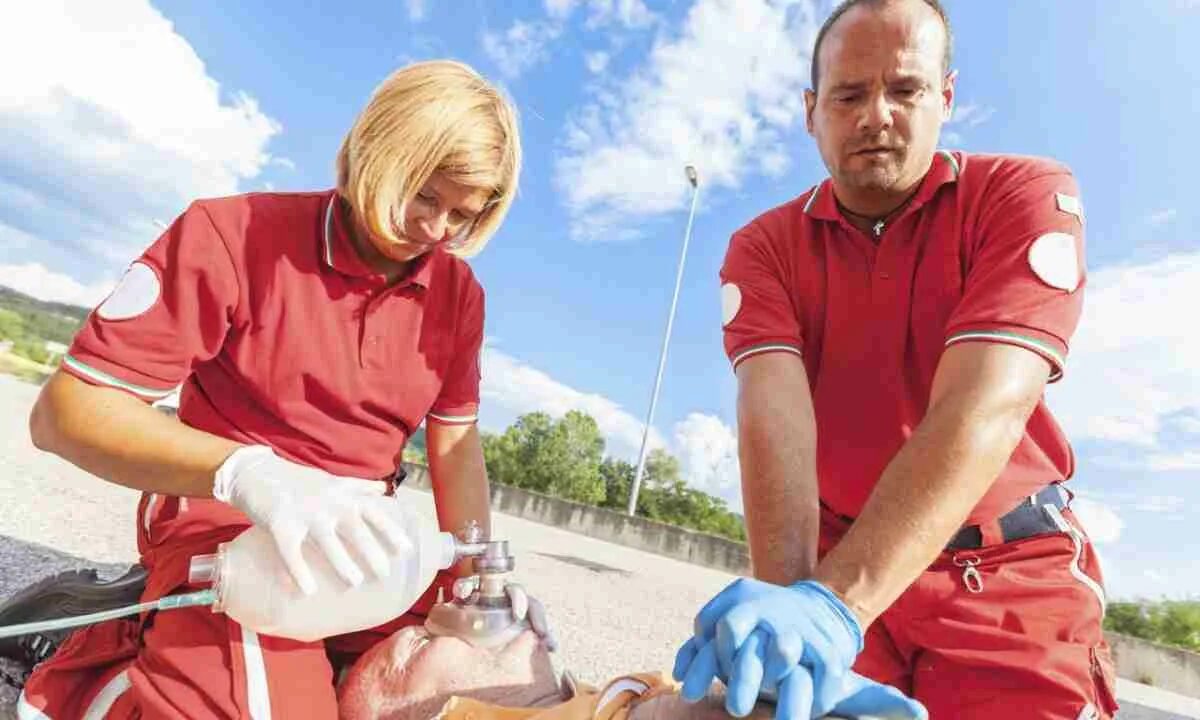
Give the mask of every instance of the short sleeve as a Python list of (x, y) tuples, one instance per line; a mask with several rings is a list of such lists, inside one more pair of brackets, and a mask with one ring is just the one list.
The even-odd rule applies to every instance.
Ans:
[(230, 254), (203, 205), (196, 203), (189, 207), (126, 271), (112, 292), (90, 314), (63, 359), (63, 370), (91, 384), (118, 388), (150, 402), (166, 397), (189, 375), (194, 365), (217, 355), (229, 330), (238, 298), (238, 282)]
[(724, 348), (734, 369), (747, 358), (767, 352), (787, 352), (801, 355), (803, 350), (802, 327), (787, 282), (787, 263), (763, 231), (753, 224), (733, 234), (720, 273)]
[(1062, 166), (1047, 167), (1030, 178), (1015, 174), (1007, 181), (989, 188), (978, 222), (977, 244), (964, 282), (963, 295), (947, 326), (947, 346), (964, 341), (998, 342), (1023, 347), (1044, 357), (1051, 366), (1051, 383), (1063, 376), (1069, 343), (1081, 315), (1086, 271), (1082, 206), (1075, 178)]
[(475, 423), (478, 419), (481, 373), (481, 357), (484, 328), (484, 310), (485, 302), (483, 290), (476, 284), (472, 283), (464, 294), (452, 360), (438, 396), (428, 415), (430, 421), (453, 425), (467, 425)]

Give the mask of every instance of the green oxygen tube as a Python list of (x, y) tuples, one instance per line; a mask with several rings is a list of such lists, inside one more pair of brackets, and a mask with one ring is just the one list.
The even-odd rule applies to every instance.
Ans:
[(181, 608), (212, 605), (218, 599), (215, 590), (204, 590), (195, 592), (165, 596), (157, 600), (76, 616), (44, 620), (0, 627), (0, 639), (48, 631), (84, 626), (152, 610), (168, 610)]

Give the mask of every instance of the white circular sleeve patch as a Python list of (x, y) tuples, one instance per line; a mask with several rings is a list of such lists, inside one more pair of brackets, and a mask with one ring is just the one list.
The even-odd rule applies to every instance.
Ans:
[(122, 320), (132, 318), (142, 314), (151, 308), (157, 301), (160, 295), (160, 284), (157, 274), (147, 264), (136, 262), (131, 265), (107, 299), (97, 309), (98, 315), (107, 320)]
[(1041, 236), (1034, 241), (1028, 251), (1029, 264), (1035, 274), (1049, 286), (1072, 292), (1077, 289), (1080, 279), (1079, 257), (1074, 236), (1068, 233), (1052, 232)]
[(721, 291), (722, 319), (723, 326), (728, 325), (736, 316), (740, 309), (742, 298), (741, 292), (737, 285), (730, 283), (722, 284)]

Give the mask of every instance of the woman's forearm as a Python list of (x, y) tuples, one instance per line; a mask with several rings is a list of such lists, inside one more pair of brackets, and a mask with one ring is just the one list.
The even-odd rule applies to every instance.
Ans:
[(30, 432), (34, 444), (105, 480), (138, 490), (181, 496), (211, 497), (215, 472), (221, 464), (241, 444), (190, 427), (174, 420), (139, 400), (119, 390), (90, 385), (60, 370), (44, 386), (31, 413)]

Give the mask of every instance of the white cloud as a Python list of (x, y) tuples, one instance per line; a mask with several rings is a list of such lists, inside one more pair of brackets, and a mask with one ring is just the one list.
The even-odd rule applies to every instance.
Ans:
[(1133, 509), (1145, 512), (1171, 514), (1179, 512), (1184, 509), (1185, 501), (1183, 497), (1177, 496), (1165, 496), (1155, 495), (1138, 498), (1133, 505)]
[(483, 50), (507, 77), (515, 78), (531, 67), (549, 56), (549, 45), (562, 33), (562, 25), (552, 22), (536, 21), (532, 22), (517, 20), (504, 33), (485, 32), (483, 36)]
[(0, 265), (0, 286), (5, 286), (43, 301), (59, 302), (91, 308), (95, 306), (111, 292), (115, 283), (107, 281), (91, 285), (84, 285), (67, 275), (50, 271), (40, 264), (31, 262), (19, 265)]
[(1109, 267), (1091, 273), (1086, 291), (1084, 315), (1073, 341), (1066, 378), (1048, 390), (1048, 400), (1072, 438), (1116, 442), (1133, 446), (1122, 461), (1163, 469), (1190, 469), (1200, 466), (1200, 447), (1171, 447), (1161, 435), (1177, 416), (1200, 416), (1200, 370), (1194, 362), (1200, 355), (1200, 336), (1179, 310), (1200, 307), (1200, 253), (1174, 255), (1150, 264)]
[(21, 250), (32, 247), (40, 241), (36, 236), (14, 227), (3, 222), (0, 222), (0, 250), (12, 251), (13, 250)]
[(955, 106), (951, 119), (947, 124), (964, 125), (967, 127), (975, 127), (982, 124), (991, 118), (996, 112), (994, 108), (975, 103), (964, 103)]
[(1132, 512), (1143, 512), (1159, 514), (1176, 514), (1187, 510), (1187, 502), (1185, 498), (1177, 495), (1146, 495), (1141, 492), (1131, 491), (1096, 491), (1088, 490), (1083, 496), (1088, 501), (1108, 507), (1125, 514)]
[(674, 426), (675, 452), (681, 464), (682, 476), (689, 485), (725, 500), (735, 510), (740, 511), (742, 507), (736, 433), (716, 416), (693, 412)]
[(657, 19), (656, 15), (648, 9), (643, 0), (545, 0), (545, 11), (554, 19), (565, 21), (577, 7), (586, 6), (588, 14), (585, 24), (590, 29), (616, 24), (628, 28), (637, 28), (649, 26)]
[[(481, 390), (482, 397), (488, 405), (494, 404), (510, 413), (513, 420), (521, 414), (537, 411), (545, 412), (556, 418), (571, 410), (582, 410), (594, 418), (606, 440), (608, 454), (635, 461), (641, 445), (644, 422), (613, 401), (599, 394), (584, 392), (570, 387), (504, 353), (490, 348), (485, 348), (483, 360), (484, 368)], [(665, 447), (662, 436), (653, 429), (650, 436), (650, 448)]]
[(424, 20), (427, 11), (426, 0), (406, 0), (407, 9), (410, 20), (414, 22), (419, 22)]
[(817, 26), (812, 0), (696, 0), (677, 35), (660, 37), (645, 64), (631, 75), (595, 88), (594, 100), (575, 113), (564, 131), (565, 153), (557, 160), (556, 175), (572, 218), (572, 236), (580, 240), (636, 235), (637, 220), (683, 207), (690, 193), (682, 171), (686, 163), (696, 161), (705, 187), (737, 188), (748, 173), (762, 169), (758, 159), (765, 154), (786, 152), (784, 135), (803, 115), (803, 92)]
[(961, 147), (965, 141), (963, 130), (981, 125), (989, 120), (995, 113), (995, 108), (976, 103), (963, 103), (955, 105), (951, 118), (943, 126), (940, 138), (941, 145), (945, 147)]
[(1177, 216), (1177, 210), (1173, 208), (1169, 208), (1154, 212), (1147, 218), (1147, 222), (1151, 225), (1156, 226), (1161, 226), (1167, 224)]
[(1097, 544), (1115, 543), (1119, 538), (1124, 527), (1124, 522), (1113, 508), (1101, 502), (1084, 497), (1075, 497), (1071, 504), (1072, 510), (1090, 538)]
[(1167, 471), (1200, 470), (1200, 449), (1174, 453), (1155, 453), (1146, 457), (1144, 461), (1144, 468), (1155, 471)]
[(1200, 435), (1200, 416), (1184, 416), (1173, 419), (1173, 424), (1177, 430), (1187, 433)]
[(610, 59), (610, 55), (607, 52), (599, 51), (585, 54), (585, 64), (589, 71), (596, 74), (601, 73), (607, 68)]
[[(507, 78), (515, 78), (539, 63), (549, 58), (552, 45), (562, 34), (575, 9), (582, 6), (587, 7), (586, 29), (593, 30), (614, 25), (629, 29), (649, 27), (658, 18), (639, 0), (545, 0), (544, 4), (548, 19), (542, 20), (517, 19), (504, 32), (484, 31), (482, 38), (484, 52)], [(607, 66), (610, 55), (604, 51), (585, 54), (585, 62), (591, 73), (601, 73)]]
[(5, 141), (0, 147), (0, 219), (78, 256), (82, 250), (88, 266), (98, 257), (108, 261), (96, 272), (114, 275), (155, 236), (149, 218), (175, 216), (194, 197), (234, 193), (242, 182), (257, 175), (270, 158), (265, 146), (281, 127), (260, 110), (254, 98), (244, 93), (223, 93), (189, 43), (145, 0), (115, 0), (103, 3), (47, 2), (21, 4), (0, 26), (0, 65), (21, 71), (8, 73), (0, 88), (0, 125)]
[(288, 158), (282, 157), (272, 157), (270, 161), (272, 165), (276, 165), (292, 171), (296, 170), (296, 166), (295, 162)]
[(1143, 570), (1144, 577), (1154, 583), (1159, 584), (1164, 584), (1167, 580), (1167, 576), (1162, 572), (1151, 569)]

